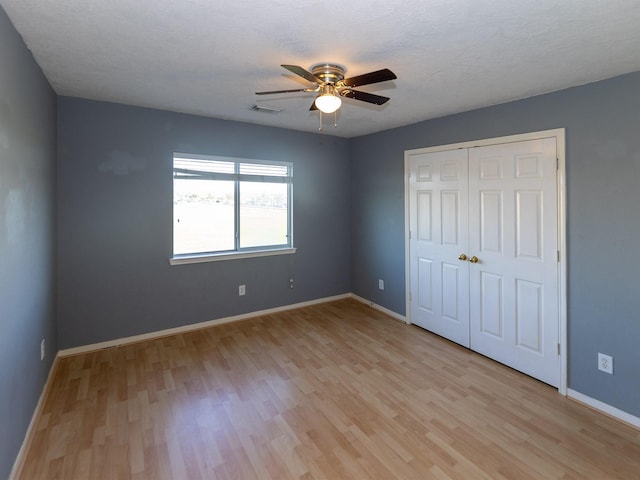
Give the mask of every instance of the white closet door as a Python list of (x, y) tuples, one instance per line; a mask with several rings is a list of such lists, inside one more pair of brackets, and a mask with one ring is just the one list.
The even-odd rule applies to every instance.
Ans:
[(469, 263), (458, 258), (467, 252), (468, 240), (467, 198), (468, 192), (467, 149), (414, 155), (410, 159), (410, 195), (409, 199), (410, 247), (411, 317), (413, 323), (469, 348)]
[(558, 252), (558, 210), (556, 137), (442, 151), (409, 153), (409, 245), (410, 317), (413, 323), (554, 386), (560, 384)]
[(556, 138), (541, 139), (469, 149), (469, 202), (470, 256), (476, 256), (479, 262), (470, 264), (470, 341), (472, 349), (554, 386), (558, 386), (560, 373), (558, 349), (559, 334), (558, 291), (557, 189)]

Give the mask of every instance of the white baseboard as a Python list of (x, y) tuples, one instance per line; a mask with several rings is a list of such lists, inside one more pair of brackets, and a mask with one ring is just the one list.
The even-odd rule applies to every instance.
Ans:
[(409, 323), (406, 317), (388, 309), (357, 295), (353, 294), (350, 294), (350, 297), (375, 309), (378, 310), (395, 319), (401, 321), (405, 323)]
[(640, 418), (623, 411), (612, 406), (569, 388), (567, 391), (567, 396), (572, 399), (575, 400), (616, 419), (628, 424), (636, 428), (640, 429)]
[(44, 402), (49, 391), (52, 380), (57, 367), (58, 360), (58, 356), (56, 355), (49, 370), (48, 375), (33, 413), (20, 449), (16, 458), (8, 479), (13, 480), (18, 478), (22, 472), (26, 455), (31, 444), (35, 431), (37, 427), (37, 423), (40, 418), (40, 413), (44, 405)]
[(244, 314), (233, 316), (172, 328), (117, 339), (60, 350), (57, 355), (61, 357), (71, 356), (103, 349), (144, 341), (211, 327), (214, 326), (239, 321), (258, 316), (271, 314), (294, 309), (333, 301), (352, 297), (352, 294), (343, 294), (338, 296), (327, 297), (274, 308), (251, 312)]

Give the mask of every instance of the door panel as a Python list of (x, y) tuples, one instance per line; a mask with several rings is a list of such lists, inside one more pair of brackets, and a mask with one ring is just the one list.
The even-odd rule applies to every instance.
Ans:
[(411, 236), (410, 243), (411, 314), (413, 323), (465, 346), (469, 347), (469, 334), (468, 309), (469, 295), (468, 262), (458, 260), (459, 255), (466, 252), (468, 243), (467, 234), (468, 222), (466, 209), (468, 189), (467, 154), (466, 150), (413, 155), (410, 160), (410, 198), (409, 219)]
[(539, 354), (543, 354), (542, 332), (544, 331), (542, 305), (543, 293), (543, 286), (539, 284), (518, 279), (516, 283), (516, 320), (517, 344), (519, 347), (528, 349)]
[(416, 258), (417, 270), (417, 281), (416, 285), (418, 294), (417, 295), (417, 308), (426, 315), (433, 314), (434, 310), (433, 297), (434, 288), (433, 283), (432, 267), (433, 263), (430, 259), (418, 257)]
[(460, 322), (459, 305), (460, 301), (459, 297), (460, 291), (459, 284), (460, 286), (460, 269), (459, 265), (442, 262), (442, 291), (443, 295), (441, 303), (442, 307), (442, 316), (447, 319), (454, 322)]
[(542, 223), (542, 214), (543, 200), (541, 191), (517, 191), (516, 196), (516, 258), (527, 258), (530, 260), (540, 262), (542, 261), (543, 228)]
[(442, 245), (455, 246), (453, 247), (460, 245), (458, 227), (459, 229), (460, 215), (460, 208), (457, 191), (441, 191), (441, 213), (440, 217), (441, 219)]
[(416, 230), (418, 233), (418, 241), (431, 242), (433, 237), (432, 236), (432, 192), (428, 191), (416, 191), (417, 199), (417, 226)]
[(502, 253), (503, 226), (503, 214), (502, 216), (503, 203), (502, 192), (498, 191), (483, 191), (480, 195), (481, 208), (480, 229), (480, 250), (484, 252), (489, 251), (496, 253)]
[(478, 257), (480, 262), (470, 265), (470, 344), (472, 349), (555, 386), (559, 384), (560, 365), (556, 347), (559, 341), (557, 283), (557, 213), (556, 152), (555, 138), (537, 140), (474, 148), (469, 150), (469, 190), (470, 254)]
[(504, 340), (504, 327), (503, 322), (504, 318), (503, 311), (503, 276), (494, 273), (481, 272), (480, 277), (480, 320), (480, 332), (493, 337), (498, 340)]

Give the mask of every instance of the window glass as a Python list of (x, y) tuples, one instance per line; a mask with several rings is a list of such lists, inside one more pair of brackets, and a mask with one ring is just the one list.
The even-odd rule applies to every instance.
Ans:
[(183, 254), (233, 250), (235, 246), (235, 232), (234, 223), (235, 219), (234, 182), (217, 180), (183, 180), (174, 180), (174, 254)]
[(288, 212), (287, 205), (287, 195), (288, 185), (281, 183), (247, 182), (240, 182), (240, 248), (282, 245), (288, 245), (287, 233)]
[(233, 252), (260, 249), (269, 249), (292, 246), (291, 218), (292, 164), (281, 162), (264, 162), (242, 159), (233, 159), (183, 154), (174, 154), (173, 189), (173, 210), (174, 216), (173, 235), (174, 255), (180, 255)]

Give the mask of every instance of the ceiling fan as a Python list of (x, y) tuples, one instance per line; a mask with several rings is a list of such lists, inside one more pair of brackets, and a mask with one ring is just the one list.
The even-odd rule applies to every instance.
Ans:
[(309, 110), (319, 110), (324, 113), (335, 113), (341, 106), (341, 96), (379, 105), (386, 103), (390, 98), (353, 89), (355, 87), (397, 79), (396, 75), (389, 69), (383, 69), (345, 79), (345, 68), (335, 64), (322, 63), (312, 66), (310, 71), (295, 65), (281, 65), (282, 67), (312, 83), (312, 87), (301, 89), (295, 89), (272, 91), (256, 92), (257, 95), (265, 95), (302, 92), (319, 92)]

